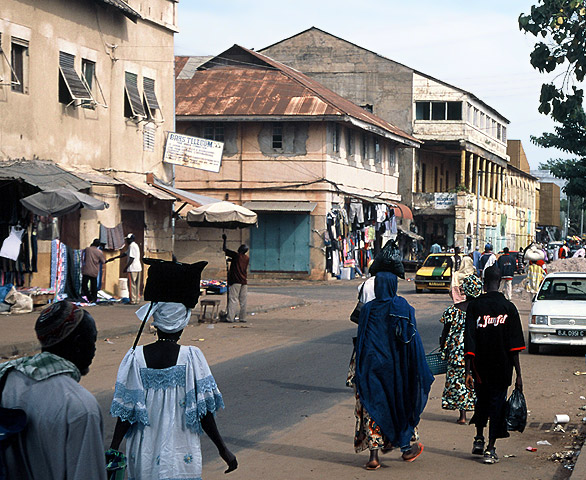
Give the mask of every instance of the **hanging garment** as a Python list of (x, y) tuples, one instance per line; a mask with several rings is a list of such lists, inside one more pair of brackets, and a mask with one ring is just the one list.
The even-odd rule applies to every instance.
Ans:
[(381, 223), (385, 221), (387, 214), (387, 206), (384, 204), (376, 204), (376, 219), (377, 223)]
[(112, 228), (105, 227), (104, 225), (100, 225), (100, 243), (105, 245), (105, 250), (120, 250), (125, 246), (124, 233), (122, 223)]
[(21, 246), (21, 239), (24, 232), (23, 228), (17, 227), (12, 227), (9, 235), (4, 241), (0, 250), (0, 256), (16, 261), (19, 255)]
[(363, 207), (361, 202), (350, 202), (349, 207), (349, 220), (351, 224), (355, 224), (355, 220), (359, 224), (364, 224), (364, 216)]

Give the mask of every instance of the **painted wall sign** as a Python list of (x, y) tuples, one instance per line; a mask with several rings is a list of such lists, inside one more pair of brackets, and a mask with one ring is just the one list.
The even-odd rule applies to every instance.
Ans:
[(171, 132), (167, 136), (163, 161), (169, 163), (218, 173), (220, 169), (224, 144), (225, 143)]
[(434, 205), (435, 209), (447, 209), (456, 205), (456, 193), (434, 193)]

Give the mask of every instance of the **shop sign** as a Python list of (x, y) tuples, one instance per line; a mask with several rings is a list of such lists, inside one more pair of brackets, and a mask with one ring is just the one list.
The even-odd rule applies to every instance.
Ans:
[(189, 167), (218, 173), (220, 169), (224, 144), (225, 143), (171, 132), (167, 136), (163, 161), (167, 163)]
[(455, 206), (456, 202), (456, 193), (434, 193), (434, 205), (435, 209), (447, 209)]

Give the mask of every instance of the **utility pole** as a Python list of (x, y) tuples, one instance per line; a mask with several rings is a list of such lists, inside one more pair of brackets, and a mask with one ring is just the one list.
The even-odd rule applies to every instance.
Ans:
[(583, 225), (584, 227), (584, 198), (582, 198), (581, 215), (581, 220), (580, 233), (581, 238), (584, 232)]

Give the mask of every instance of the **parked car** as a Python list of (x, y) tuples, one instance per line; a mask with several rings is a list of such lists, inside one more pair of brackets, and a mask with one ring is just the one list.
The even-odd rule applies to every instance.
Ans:
[(446, 253), (429, 254), (423, 263), (422, 267), (417, 270), (415, 278), (415, 284), (416, 292), (420, 293), (426, 288), (432, 290), (440, 290), (449, 291), (451, 282), (451, 269), (449, 265), (449, 258), (454, 254)]
[(541, 345), (563, 345), (586, 346), (586, 273), (574, 272), (558, 272), (549, 274), (545, 277), (540, 289), (533, 302), (529, 322), (528, 353), (537, 354)]

